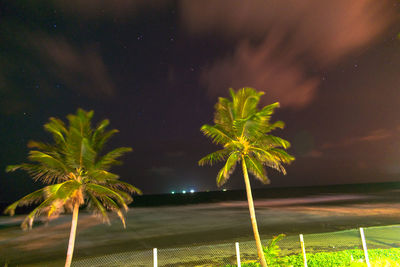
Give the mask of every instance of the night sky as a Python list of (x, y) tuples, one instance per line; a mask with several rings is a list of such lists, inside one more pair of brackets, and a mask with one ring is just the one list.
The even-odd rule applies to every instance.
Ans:
[[(212, 122), (214, 107), (218, 96), (228, 96), (228, 88), (253, 87), (266, 93), (262, 100), (263, 106), (279, 100), (281, 107), (272, 118), (285, 121), (286, 128), (273, 133), (289, 140), (293, 144), (289, 151), (297, 160), (290, 165), (286, 177), (270, 170), (271, 186), (325, 185), (350, 183), (400, 181), (400, 40), (399, 1), (353, 0), (260, 1), (218, 0), (187, 1), (75, 0), (55, 1), (3, 1), (0, 5), (0, 110), (1, 142), (0, 169), (4, 170), (6, 165), (25, 162), (28, 150), (26, 145), (29, 140), (49, 141), (50, 137), (42, 128), (50, 116), (64, 119), (67, 114), (75, 112), (78, 107), (95, 111), (94, 122), (108, 117), (112, 127), (121, 130), (110, 142), (109, 147), (130, 146), (135, 150), (123, 158), (124, 164), (114, 169), (123, 179), (142, 189), (145, 195), (192, 189), (197, 191), (216, 190), (215, 178), (220, 166), (198, 167), (197, 160), (218, 148), (199, 132), (201, 125)], [(0, 174), (0, 201), (11, 201), (39, 187), (24, 172), (6, 173)], [(238, 168), (224, 188), (230, 189), (244, 188), (241, 172)], [(258, 181), (253, 180), (252, 187), (263, 187)]]

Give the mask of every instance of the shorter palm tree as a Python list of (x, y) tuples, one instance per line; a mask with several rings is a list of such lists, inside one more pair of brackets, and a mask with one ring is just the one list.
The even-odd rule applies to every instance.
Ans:
[(263, 267), (267, 266), (262, 247), (258, 230), (249, 178), (248, 171), (264, 184), (270, 183), (264, 166), (270, 167), (286, 174), (283, 163), (290, 163), (295, 159), (284, 150), (290, 147), (290, 143), (283, 139), (268, 133), (277, 128), (283, 128), (285, 124), (281, 121), (271, 123), (270, 120), (275, 108), (279, 107), (279, 103), (275, 103), (258, 109), (260, 98), (264, 93), (255, 90), (251, 88), (242, 88), (236, 92), (230, 89), (232, 100), (220, 97), (218, 102), (215, 107), (214, 121), (215, 125), (203, 125), (200, 130), (215, 143), (223, 146), (223, 149), (214, 152), (202, 158), (199, 162), (201, 166), (207, 164), (213, 165), (214, 163), (224, 161), (225, 165), (219, 172), (217, 176), (217, 185), (221, 186), (227, 181), (234, 170), (238, 162), (241, 162), (244, 178), (251, 221), (260, 262)]
[(91, 120), (93, 116), (93, 111), (87, 112), (79, 108), (75, 115), (71, 114), (67, 116), (69, 123), (68, 127), (62, 120), (55, 118), (50, 118), (48, 123), (44, 125), (45, 130), (53, 135), (54, 144), (31, 141), (27, 145), (32, 149), (29, 153), (28, 159), (33, 163), (24, 163), (17, 165), (11, 165), (6, 168), (7, 173), (20, 169), (28, 172), (32, 177), (34, 181), (39, 181), (47, 185), (15, 202), (6, 208), (5, 212), (13, 216), (18, 206), (40, 203), (25, 219), (21, 225), (23, 229), (31, 229), (35, 218), (45, 214), (49, 220), (66, 211), (72, 211), (72, 222), (65, 266), (70, 266), (74, 249), (75, 240), (79, 209), (80, 205), (86, 205), (88, 209), (102, 218), (103, 222), (110, 223), (107, 210), (115, 212), (121, 220), (125, 229), (125, 220), (123, 212), (128, 210), (128, 204), (133, 200), (130, 194), (135, 193), (141, 194), (140, 190), (133, 186), (120, 180), (118, 175), (109, 171), (112, 166), (121, 163), (118, 158), (133, 149), (126, 147), (117, 148), (107, 153), (103, 153), (104, 144), (119, 130), (105, 130), (109, 123), (108, 119), (101, 121), (94, 130), (91, 126)]

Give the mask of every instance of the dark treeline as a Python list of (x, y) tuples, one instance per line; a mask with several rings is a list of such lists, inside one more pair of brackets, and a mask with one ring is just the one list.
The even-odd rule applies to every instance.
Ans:
[[(273, 188), (252, 189), (255, 200), (260, 199), (293, 198), (299, 197), (314, 196), (330, 194), (377, 194), (392, 190), (400, 190), (400, 182), (387, 182), (383, 183), (346, 184), (342, 185), (319, 186), (297, 187)], [(227, 191), (218, 191), (187, 193), (164, 194), (150, 195), (134, 196), (134, 201), (130, 205), (130, 207), (146, 207), (172, 205), (182, 205), (206, 203), (214, 203), (226, 201), (246, 201), (246, 194), (244, 190), (229, 190)], [(16, 209), (16, 214), (22, 214), (26, 213), (34, 208), (34, 206), (24, 207)], [(0, 202), (0, 209), (3, 210), (12, 202)]]

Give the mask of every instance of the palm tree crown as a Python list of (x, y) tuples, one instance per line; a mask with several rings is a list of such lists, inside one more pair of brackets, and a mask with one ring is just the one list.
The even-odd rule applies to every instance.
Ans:
[(215, 106), (214, 125), (203, 125), (200, 130), (215, 143), (223, 146), (223, 148), (206, 156), (199, 161), (199, 165), (212, 164), (219, 161), (226, 161), (224, 166), (219, 172), (217, 176), (217, 185), (220, 186), (224, 184), (234, 170), (237, 163), (241, 161), (244, 178), (251, 221), (257, 248), (257, 251), (261, 266), (266, 267), (267, 265), (262, 247), (256, 219), (253, 200), (250, 183), (248, 176), (248, 171), (264, 183), (270, 183), (264, 166), (271, 167), (281, 172), (286, 173), (283, 163), (289, 163), (295, 159), (284, 150), (290, 146), (289, 142), (283, 139), (269, 134), (269, 132), (277, 128), (283, 128), (284, 124), (281, 120), (270, 124), (270, 119), (275, 108), (279, 106), (279, 102), (263, 107), (260, 111), (257, 107), (263, 92), (258, 92), (251, 88), (242, 88), (236, 92), (230, 89), (232, 101), (221, 97)]
[(273, 168), (285, 174), (286, 171), (282, 164), (289, 163), (295, 159), (284, 150), (290, 147), (290, 143), (282, 138), (274, 136), (268, 133), (277, 128), (283, 128), (284, 124), (282, 121), (270, 122), (271, 116), (276, 108), (280, 106), (278, 102), (264, 107), (259, 110), (258, 105), (260, 98), (264, 93), (255, 90), (251, 88), (242, 88), (236, 92), (230, 89), (230, 93), (232, 101), (221, 97), (215, 106), (214, 125), (203, 125), (200, 130), (215, 143), (223, 146), (223, 148), (204, 157), (199, 161), (199, 165), (212, 164), (221, 161), (226, 161), (225, 165), (219, 172), (217, 176), (217, 185), (220, 186), (224, 184), (234, 170), (237, 162), (244, 160), (246, 166), (250, 173), (265, 184), (269, 183), (265, 166)]
[(103, 221), (109, 223), (108, 210), (116, 212), (125, 226), (124, 216), (122, 212), (132, 200), (131, 193), (141, 193), (139, 189), (120, 180), (118, 175), (109, 171), (113, 165), (122, 163), (117, 159), (132, 149), (128, 147), (120, 147), (107, 153), (103, 153), (105, 143), (119, 130), (105, 130), (109, 123), (108, 119), (101, 121), (93, 130), (90, 123), (94, 113), (78, 109), (75, 115), (71, 114), (67, 116), (68, 126), (61, 120), (56, 118), (50, 118), (44, 127), (47, 132), (51, 133), (54, 140), (53, 144), (31, 141), (27, 145), (32, 149), (29, 153), (28, 159), (33, 163), (24, 163), (6, 167), (8, 172), (20, 169), (27, 171), (35, 181), (39, 181), (47, 185), (43, 188), (36, 191), (24, 197), (7, 207), (4, 213), (14, 214), (16, 207), (36, 203), (40, 203), (26, 218), (22, 224), (22, 228), (32, 227), (33, 220), (44, 213), (50, 218), (74, 207), (86, 204), (87, 208), (102, 217)]

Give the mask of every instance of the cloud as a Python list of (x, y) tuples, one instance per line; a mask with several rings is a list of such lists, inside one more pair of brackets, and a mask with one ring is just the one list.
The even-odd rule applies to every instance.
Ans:
[(278, 44), (268, 38), (260, 45), (254, 46), (246, 41), (240, 43), (237, 47), (233, 55), (216, 61), (203, 72), (201, 76), (202, 82), (206, 84), (212, 96), (219, 95), (225, 92), (228, 87), (239, 88), (249, 86), (267, 92), (266, 99), (270, 102), (280, 101), (284, 106), (301, 107), (307, 105), (315, 95), (319, 82), (316, 77), (308, 76), (304, 73), (302, 66), (296, 61), (290, 53), (282, 54), (279, 56), (276, 55)]
[(375, 40), (388, 26), (393, 21), (394, 13), (391, 8), (391, 1), (359, 0), (352, 1), (342, 0), (331, 1), (325, 0), (288, 1), (270, 0), (251, 0), (247, 1), (233, 0), (226, 1), (210, 0), (201, 1), (181, 1), (181, 16), (183, 24), (186, 30), (195, 35), (217, 34), (228, 42), (235, 43), (235, 48), (231, 54), (225, 55), (209, 64), (201, 76), (201, 80), (208, 88), (211, 95), (220, 94), (230, 87), (252, 86), (267, 92), (268, 101), (279, 99), (283, 106), (300, 107), (308, 105), (313, 99), (320, 81), (318, 71), (325, 70), (347, 55)]
[(98, 50), (96, 47), (88, 45), (82, 48), (74, 46), (69, 43), (64, 39), (60, 38), (57, 39), (44, 36), (44, 37), (34, 38), (34, 42), (39, 50), (44, 56), (45, 60), (49, 62), (51, 72), (68, 87), (84, 93), (89, 96), (94, 97), (111, 96), (115, 91), (115, 87), (109, 75), (108, 70)]
[(385, 129), (380, 129), (369, 132), (367, 135), (363, 136), (347, 138), (343, 140), (337, 142), (331, 143), (326, 143), (320, 147), (323, 149), (328, 149), (333, 148), (350, 146), (355, 144), (367, 142), (371, 142), (383, 140), (387, 139), (395, 135), (392, 131)]

